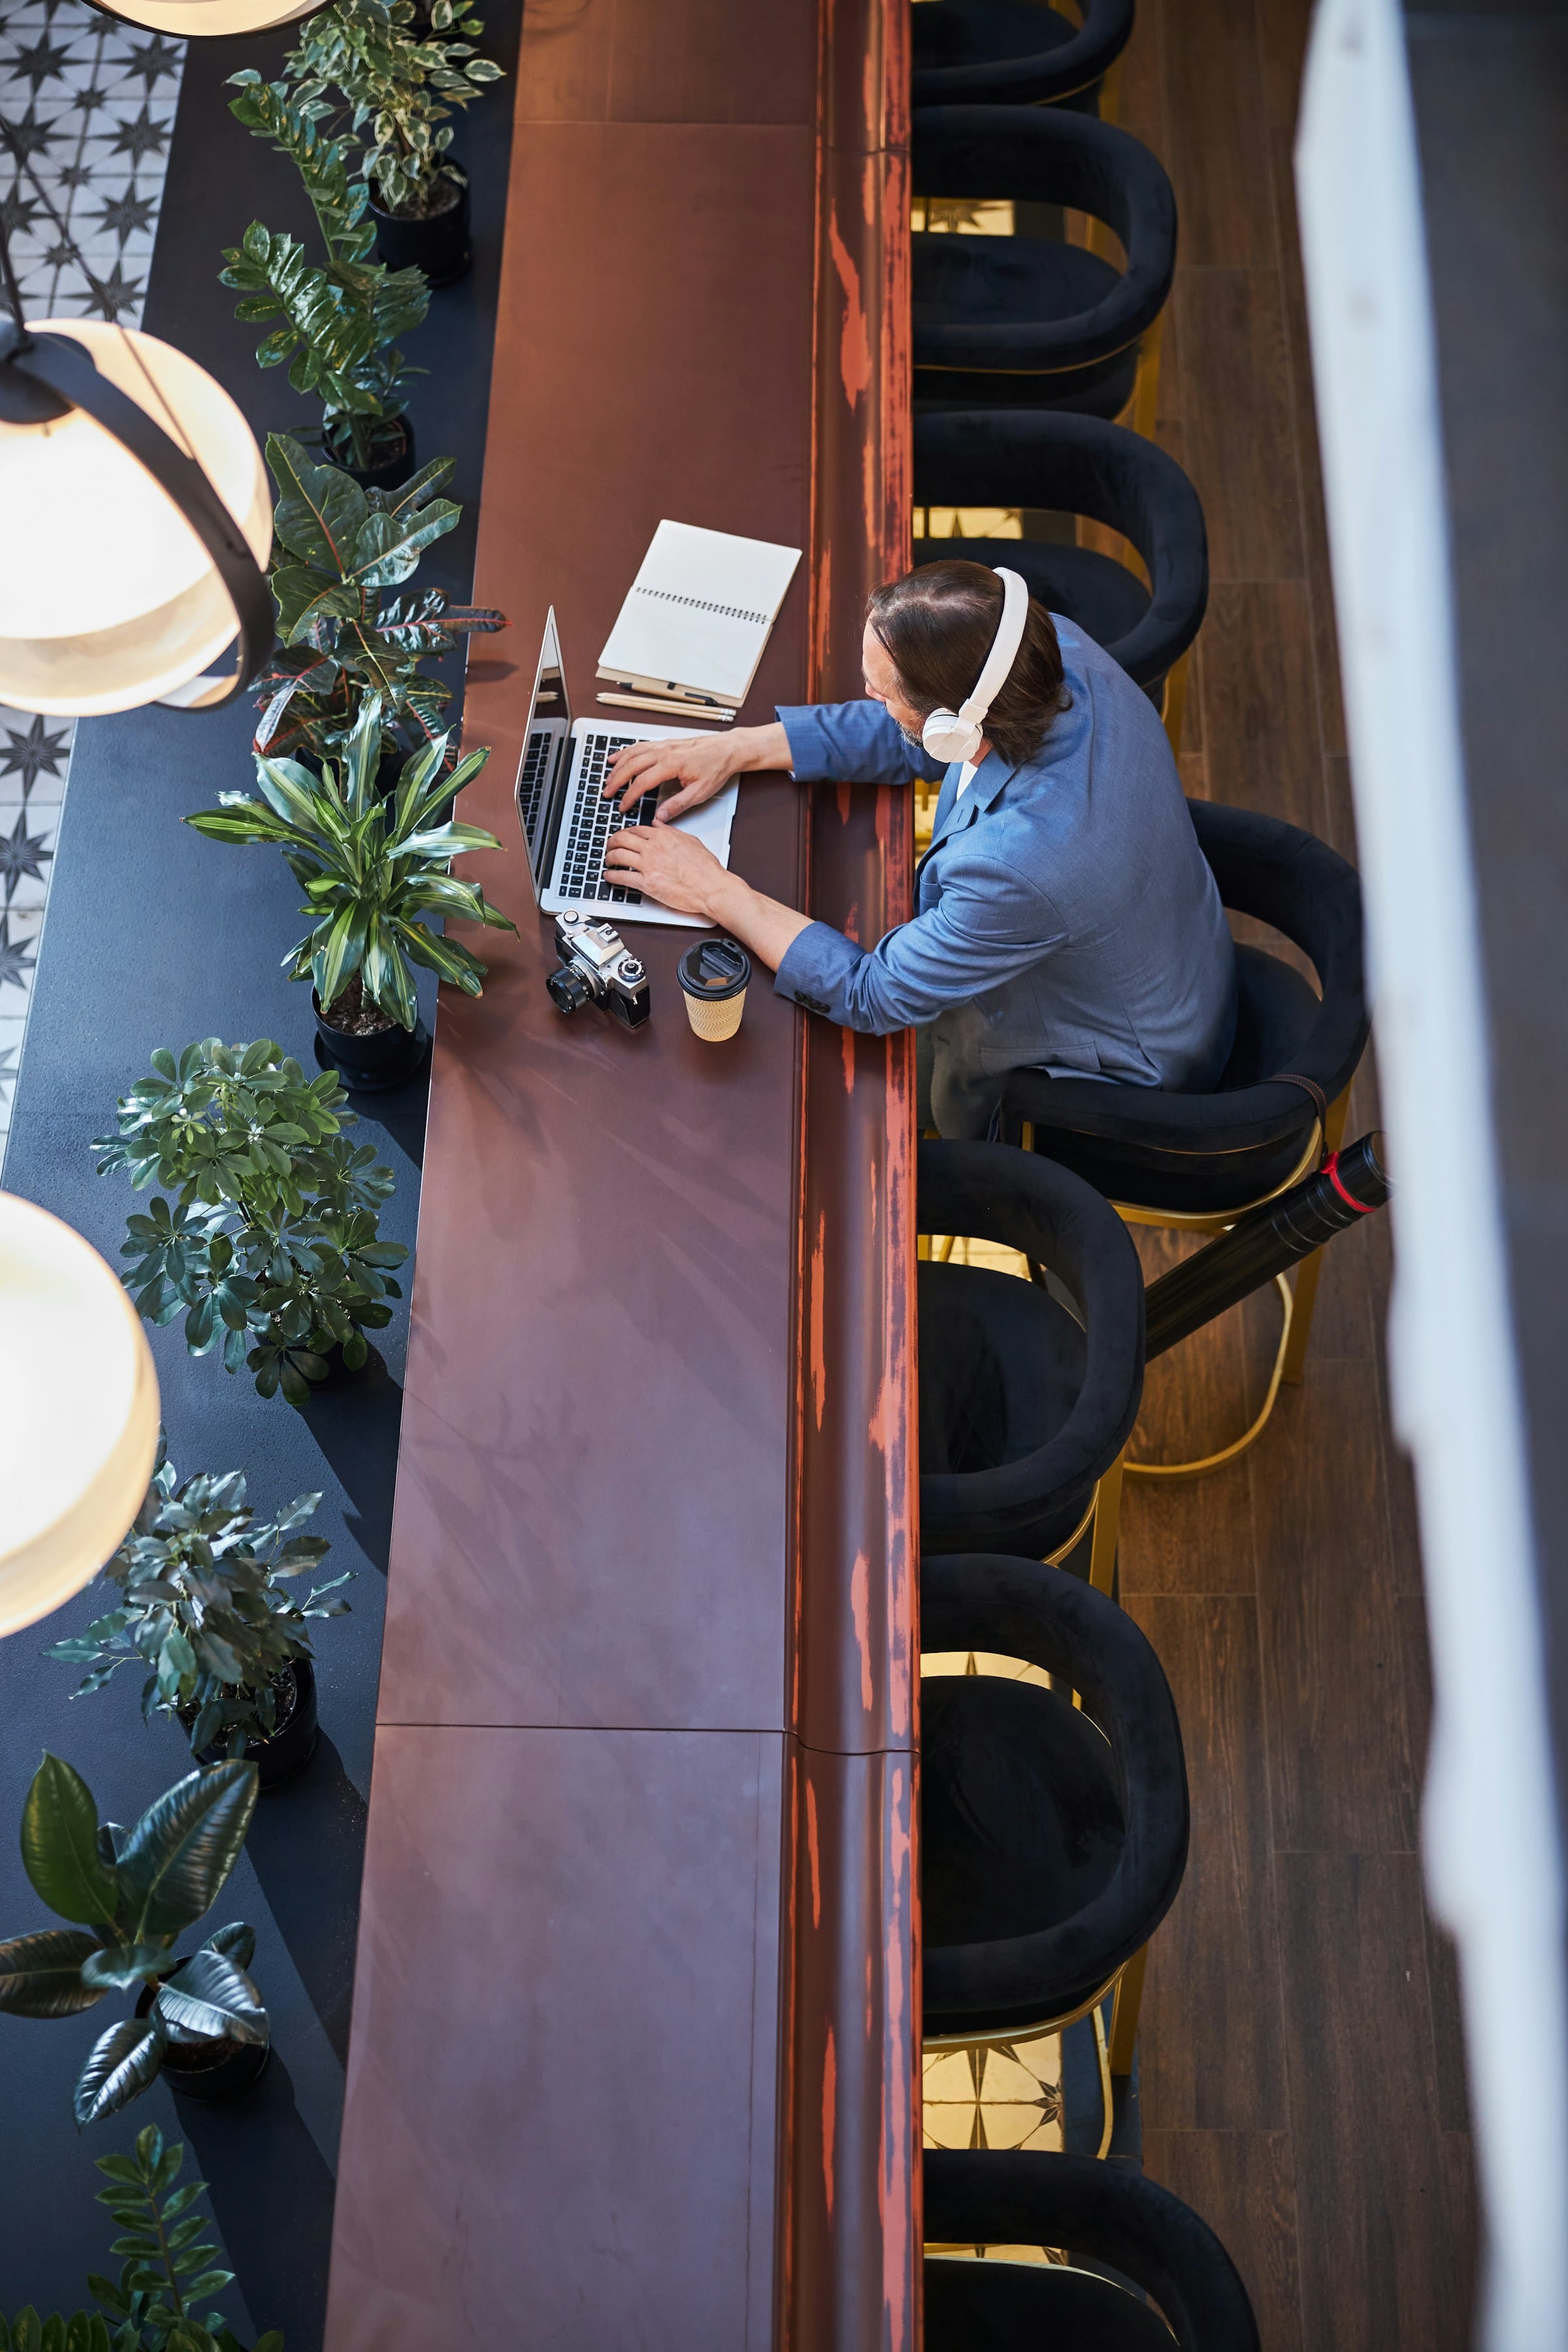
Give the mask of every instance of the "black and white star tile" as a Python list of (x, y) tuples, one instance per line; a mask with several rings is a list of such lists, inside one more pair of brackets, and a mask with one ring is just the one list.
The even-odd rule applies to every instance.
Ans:
[[(81, 316), (140, 324), (184, 63), (184, 46), (98, 13), (80, 0), (0, 0), (0, 208), (29, 317)], [(74, 730), (72, 723), (0, 708), (0, 1160), (4, 1157)]]

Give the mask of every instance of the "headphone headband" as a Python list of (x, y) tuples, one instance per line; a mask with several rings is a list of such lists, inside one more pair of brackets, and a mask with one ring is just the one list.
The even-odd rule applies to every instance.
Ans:
[(1003, 608), (994, 640), (974, 688), (957, 714), (943, 709), (932, 712), (922, 726), (922, 745), (932, 757), (949, 762), (971, 761), (984, 738), (984, 723), (993, 701), (1007, 680), (1022, 644), (1030, 603), (1027, 584), (1016, 572), (1002, 567), (994, 568), (1004, 590)]

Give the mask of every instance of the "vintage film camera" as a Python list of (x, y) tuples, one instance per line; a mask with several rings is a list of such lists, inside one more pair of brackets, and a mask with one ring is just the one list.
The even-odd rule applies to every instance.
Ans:
[(651, 995), (646, 968), (627, 949), (616, 929), (608, 922), (572, 909), (555, 917), (554, 934), (560, 967), (547, 977), (546, 985), (552, 1001), (563, 1013), (571, 1014), (591, 1001), (605, 1007), (625, 1028), (634, 1029), (648, 1022)]

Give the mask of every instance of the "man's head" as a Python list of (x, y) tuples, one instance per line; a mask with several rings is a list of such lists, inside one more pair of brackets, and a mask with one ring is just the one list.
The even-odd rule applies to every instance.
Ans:
[[(989, 567), (966, 561), (927, 563), (871, 594), (862, 649), (866, 691), (886, 706), (908, 740), (918, 745), (924, 719), (939, 707), (957, 711), (975, 687), (995, 636), (1004, 602), (1003, 583)], [(992, 702), (984, 725), (986, 740), (1012, 765), (1037, 753), (1056, 713), (1067, 706), (1061, 656), (1050, 615), (1031, 598), (1023, 639), (1008, 677)]]

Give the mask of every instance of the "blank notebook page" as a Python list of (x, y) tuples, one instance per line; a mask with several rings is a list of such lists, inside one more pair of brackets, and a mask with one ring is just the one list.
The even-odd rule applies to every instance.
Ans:
[(745, 697), (799, 557), (800, 550), (662, 520), (600, 657), (601, 677), (650, 681), (739, 702)]

